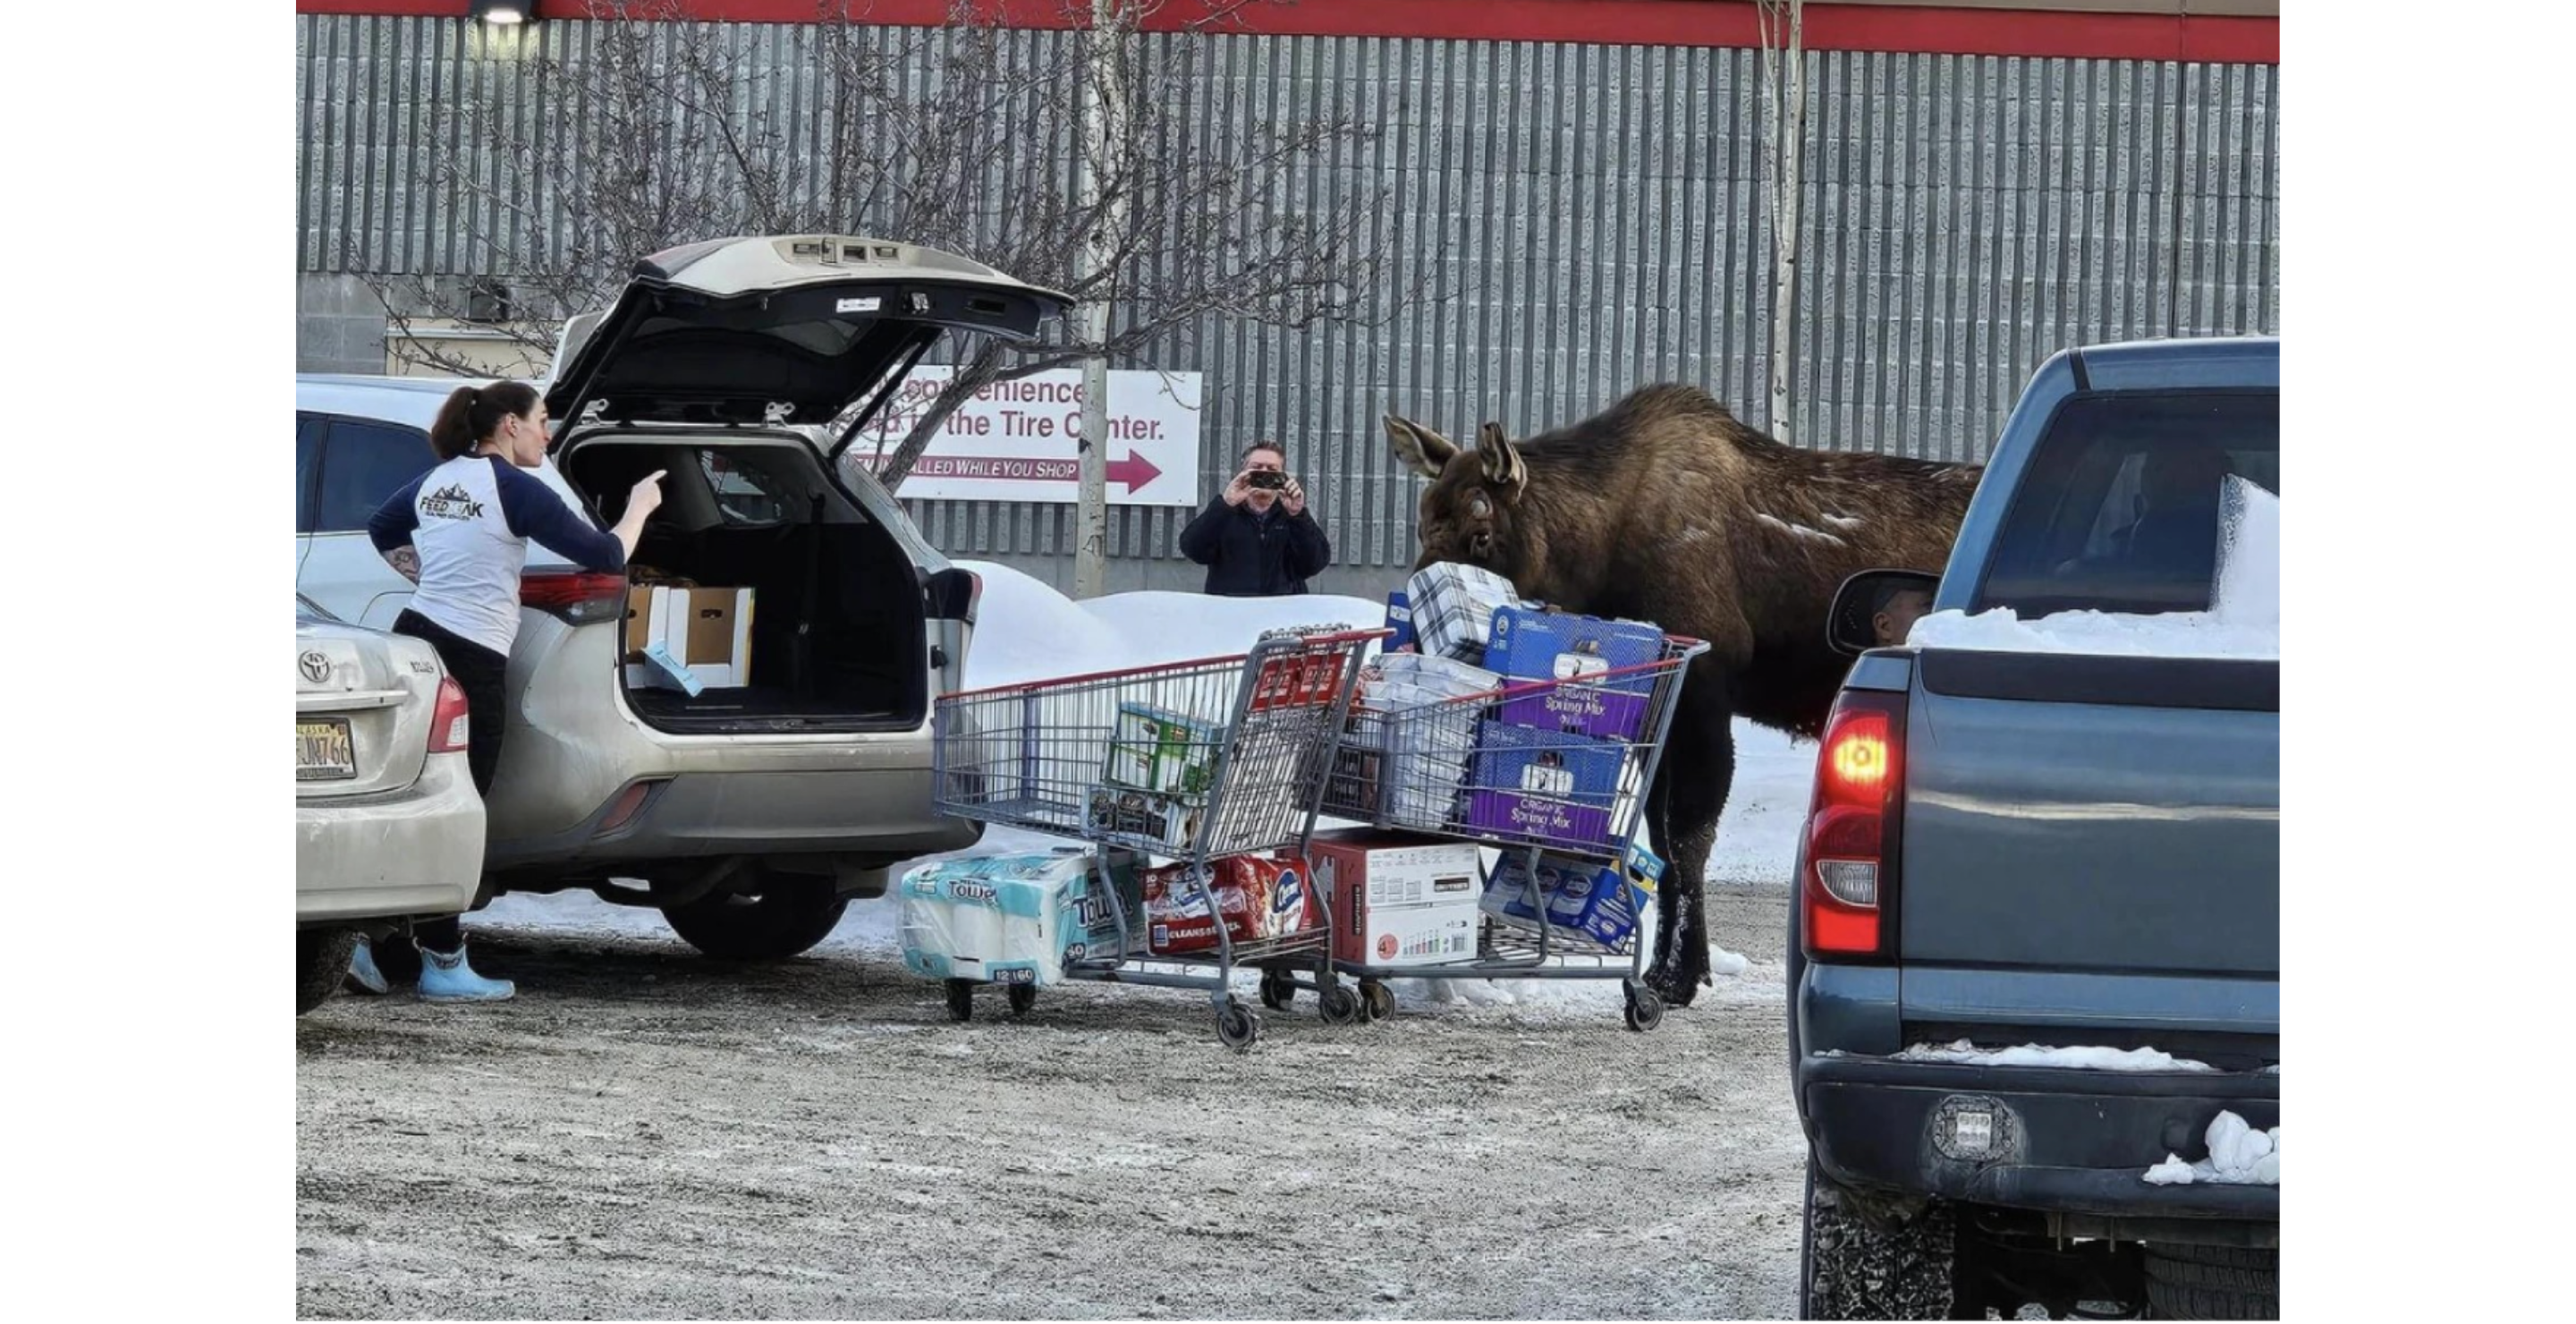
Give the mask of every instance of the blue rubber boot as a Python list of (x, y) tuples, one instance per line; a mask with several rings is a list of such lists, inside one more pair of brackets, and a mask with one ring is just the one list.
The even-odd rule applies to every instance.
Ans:
[(494, 1001), (510, 999), (516, 993), (512, 981), (490, 979), (475, 973), (467, 963), (465, 947), (461, 945), (454, 953), (441, 953), (425, 946), (418, 947), (424, 959), (417, 992), (426, 1001)]
[(389, 993), (390, 985), (373, 960), (370, 941), (362, 936), (354, 947), (350, 968), (344, 980), (344, 986), (349, 992), (382, 995)]

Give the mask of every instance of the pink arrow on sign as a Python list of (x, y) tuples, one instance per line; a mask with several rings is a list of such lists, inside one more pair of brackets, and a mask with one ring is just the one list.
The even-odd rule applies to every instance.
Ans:
[[(1079, 462), (1073, 459), (943, 455), (927, 454), (918, 459), (911, 473), (917, 477), (1003, 480), (1010, 481), (1079, 481)], [(1125, 484), (1131, 493), (1155, 480), (1163, 472), (1142, 455), (1132, 452), (1126, 459), (1113, 461), (1106, 466), (1106, 481)]]
[(1127, 459), (1110, 462), (1106, 467), (1106, 482), (1126, 484), (1131, 493), (1152, 482), (1162, 472), (1140, 453), (1132, 452)]

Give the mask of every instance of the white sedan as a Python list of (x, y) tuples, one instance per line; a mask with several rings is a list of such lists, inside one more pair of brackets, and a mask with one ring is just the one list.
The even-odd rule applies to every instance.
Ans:
[(401, 921), (461, 914), (475, 903), (485, 848), (485, 810), (467, 769), (467, 701), (427, 641), (344, 624), (299, 595), (297, 623), (297, 820), (299, 1015), (320, 1004), (341, 981), (359, 933), (389, 931)]

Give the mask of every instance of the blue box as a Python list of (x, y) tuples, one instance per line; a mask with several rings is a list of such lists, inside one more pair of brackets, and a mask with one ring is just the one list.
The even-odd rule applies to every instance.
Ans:
[(1407, 593), (1401, 588), (1388, 593), (1385, 625), (1393, 632), (1381, 645), (1382, 651), (1389, 652), (1407, 651), (1416, 648), (1416, 639), (1412, 624), (1411, 606)]
[(1530, 842), (1584, 849), (1609, 845), (1610, 817), (1627, 751), (1623, 745), (1578, 734), (1533, 729), (1488, 718), (1480, 724), (1466, 817), (1469, 828)]
[(1623, 867), (1540, 853), (1535, 886), (1529, 876), (1525, 855), (1508, 851), (1489, 874), (1479, 908), (1515, 927), (1533, 932), (1540, 921), (1610, 953), (1622, 949), (1635, 935), (1641, 915), (1652, 902), (1655, 881), (1635, 876)]
[(1633, 741), (1641, 737), (1657, 673), (1645, 672), (1594, 683), (1574, 683), (1609, 671), (1649, 665), (1663, 657), (1664, 635), (1655, 626), (1510, 605), (1495, 610), (1485, 665), (1510, 681), (1569, 681), (1505, 699), (1498, 716), (1506, 723), (1543, 730), (1576, 732), (1612, 740)]

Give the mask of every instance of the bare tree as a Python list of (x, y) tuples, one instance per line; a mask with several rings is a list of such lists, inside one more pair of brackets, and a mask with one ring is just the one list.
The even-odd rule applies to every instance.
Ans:
[[(1355, 116), (1321, 112), (1228, 131), (1189, 112), (1209, 81), (1199, 72), (1209, 46), (1258, 0), (1191, 6), (1186, 20), (1164, 14), (1163, 0), (1117, 0), (1129, 37), (1095, 45), (1085, 32), (1004, 27), (988, 4), (954, 0), (945, 27), (876, 26), (865, 0), (821, 0), (812, 27), (755, 30), (681, 21), (674, 0), (592, 0), (604, 23), (545, 25), (563, 49), (526, 52), (534, 74), (457, 107), (460, 152), (425, 182), (448, 193), (460, 275), (376, 278), (397, 341), (423, 366), (470, 373), (473, 364), (413, 339), (424, 324), (479, 315), (541, 357), (551, 353), (566, 316), (609, 303), (640, 256), (695, 239), (754, 233), (856, 232), (948, 249), (1108, 311), (1101, 319), (1050, 323), (1037, 345), (1017, 349), (969, 332), (947, 336), (927, 361), (951, 364), (954, 374), (877, 466), (882, 481), (897, 486), (952, 412), (988, 384), (1094, 359), (1131, 361), (1173, 333), (1229, 319), (1298, 329), (1324, 322), (1377, 322), (1410, 300), (1379, 287), (1396, 226), (1372, 241), (1366, 221), (1383, 200), (1352, 190), (1330, 205), (1282, 206), (1278, 182), (1379, 131)], [(1083, 155), (1080, 99), (1095, 85), (1117, 100), (1112, 150)], [(1093, 0), (1065, 0), (1069, 27), (1088, 28)], [(490, 319), (491, 285), (507, 288), (508, 315)], [(758, 45), (787, 44), (785, 58), (754, 59)]]
[(1769, 343), (1770, 391), (1770, 432), (1782, 441), (1791, 441), (1790, 362), (1795, 327), (1804, 155), (1803, 0), (1756, 0), (1763, 62), (1761, 82), (1765, 123), (1764, 151), (1770, 182), (1768, 209), (1773, 241), (1772, 325)]

